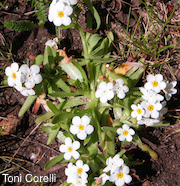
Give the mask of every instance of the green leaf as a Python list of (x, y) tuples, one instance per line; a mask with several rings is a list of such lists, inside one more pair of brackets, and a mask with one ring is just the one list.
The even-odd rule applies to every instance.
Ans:
[(61, 67), (63, 71), (67, 73), (71, 79), (75, 80), (79, 79), (80, 82), (84, 81), (83, 80), (83, 79), (82, 75), (80, 71), (72, 62), (70, 63), (66, 63), (60, 62), (59, 66)]
[(101, 115), (101, 126), (107, 126), (107, 121), (109, 113), (109, 108), (107, 108), (102, 112), (104, 113), (101, 113), (100, 117)]
[(140, 68), (130, 76), (129, 75), (129, 79), (131, 83), (131, 87), (135, 87), (142, 75), (146, 68), (144, 67), (142, 67)]
[(43, 62), (44, 58), (44, 56), (43, 55), (40, 55), (36, 56), (36, 57), (33, 62), (33, 64), (39, 65)]
[(58, 28), (63, 29), (68, 29), (76, 26), (76, 24), (74, 23), (69, 24), (71, 25), (65, 26), (61, 26)]
[(43, 131), (49, 133), (51, 132), (51, 127), (49, 126), (42, 126), (41, 129)]
[(133, 136), (133, 140), (136, 142), (140, 149), (141, 148), (142, 150), (143, 146), (142, 141), (141, 140), (137, 134), (134, 134)]
[(57, 54), (55, 49), (51, 49), (49, 46), (45, 46), (44, 57), (43, 64), (43, 68), (44, 66), (45, 70), (49, 72), (50, 71), (52, 66), (54, 66), (54, 60), (55, 62), (54, 58), (56, 57), (56, 53)]
[(171, 124), (167, 121), (162, 121), (158, 123), (154, 123), (153, 127), (158, 127), (169, 126)]
[(75, 65), (78, 70), (80, 71), (85, 83), (88, 84), (88, 79), (86, 73), (82, 67), (76, 62), (72, 60), (73, 61), (71, 61), (73, 65)]
[(104, 165), (106, 165), (106, 159), (103, 155), (99, 154), (98, 153), (97, 158), (99, 158)]
[(77, 96), (79, 97), (72, 98), (67, 100), (64, 105), (63, 108), (64, 109), (71, 108), (75, 106), (84, 105), (82, 104), (87, 104), (90, 102), (88, 101), (84, 101), (84, 99), (88, 98), (85, 96)]
[(112, 131), (110, 132), (116, 133), (117, 128), (105, 126), (101, 128), (103, 129), (102, 130), (105, 132)]
[(109, 130), (106, 134), (106, 144), (105, 148), (106, 152), (106, 158), (110, 156), (114, 156), (115, 154), (115, 142), (114, 144), (115, 133), (110, 131)]
[(94, 34), (87, 40), (89, 41), (87, 41), (89, 45), (88, 50), (89, 53), (91, 53), (93, 49), (98, 43), (102, 38), (99, 34)]
[(57, 135), (59, 131), (60, 127), (61, 126), (56, 125), (52, 127), (50, 132), (49, 135), (47, 142), (47, 145), (49, 145), (54, 139)]
[(29, 21), (5, 21), (3, 22), (4, 26), (5, 27), (6, 27), (14, 31), (28, 31), (32, 30), (38, 26)]
[(116, 60), (118, 58), (94, 58), (92, 61), (92, 63), (108, 63)]
[(70, 87), (60, 78), (58, 78), (58, 80), (54, 83), (63, 90), (68, 93), (72, 92), (71, 91)]
[(60, 112), (57, 108), (51, 101), (47, 101), (46, 103), (47, 105), (54, 114), (57, 115), (55, 114), (60, 114)]
[(19, 117), (23, 116), (25, 113), (30, 107), (36, 99), (37, 97), (37, 95), (29, 95), (26, 99), (20, 110), (18, 114)]
[(64, 154), (61, 154), (57, 156), (48, 162), (46, 164), (44, 168), (44, 170), (47, 170), (53, 166), (61, 162), (64, 158)]
[(123, 80), (125, 85), (128, 85), (126, 86), (131, 87), (131, 82), (130, 81), (127, 77), (121, 76), (117, 74), (112, 72), (109, 70), (108, 71), (108, 75), (115, 80), (119, 79), (119, 78)]
[(60, 97), (62, 98), (70, 96), (74, 96), (83, 95), (87, 93), (87, 90), (76, 90), (78, 91), (68, 93), (64, 92), (58, 92), (50, 93), (51, 96)]
[(90, 10), (94, 16), (94, 17), (96, 21), (97, 27), (96, 25), (96, 29), (97, 31), (100, 27), (101, 21), (101, 19), (97, 11), (90, 1), (91, 0), (84, 0), (84, 1), (86, 5)]
[(120, 156), (120, 157), (124, 156), (122, 155), (127, 151), (124, 149), (122, 150), (118, 153)]
[(35, 120), (37, 122), (35, 123), (40, 123), (49, 119), (53, 116), (54, 116), (54, 113), (52, 112), (48, 112), (43, 115), (39, 117)]
[(55, 124), (61, 122), (63, 122), (75, 116), (75, 114), (71, 113), (64, 113), (54, 116), (53, 120), (52, 118), (52, 123)]
[(108, 46), (109, 42), (107, 38), (105, 38), (101, 43), (101, 45), (92, 51), (90, 55), (88, 56), (93, 59), (93, 58), (105, 56), (103, 55), (107, 54), (108, 50)]

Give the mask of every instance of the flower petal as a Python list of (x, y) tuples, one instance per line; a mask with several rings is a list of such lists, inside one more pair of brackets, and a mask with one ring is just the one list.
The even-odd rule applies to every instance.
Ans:
[(11, 67), (6, 67), (5, 72), (6, 77), (7, 76), (11, 76), (13, 72), (12, 71)]
[(29, 74), (30, 73), (30, 69), (29, 68), (26, 64), (22, 64), (24, 65), (21, 65), (20, 70), (23, 74)]
[(80, 148), (80, 142), (79, 141), (75, 141), (74, 143), (73, 141), (73, 149), (77, 150), (78, 149)]
[(14, 63), (11, 64), (11, 68), (13, 72), (17, 72), (19, 68), (19, 65), (18, 64), (14, 62)]
[(131, 135), (127, 135), (126, 138), (127, 141), (130, 142), (132, 141), (133, 137)]
[(33, 73), (38, 74), (40, 71), (40, 67), (37, 65), (32, 65), (30, 68), (31, 73)]
[(34, 80), (35, 84), (38, 84), (42, 82), (42, 76), (39, 74), (38, 74), (34, 76), (33, 77), (32, 79)]
[(65, 153), (67, 150), (67, 146), (62, 144), (61, 146), (60, 144), (59, 150), (60, 152)]
[(63, 19), (59, 17), (55, 17), (53, 21), (54, 25), (57, 26), (61, 26), (63, 23)]
[(66, 14), (68, 16), (72, 14), (73, 10), (74, 9), (70, 6), (65, 6), (64, 10), (64, 14)]
[(73, 151), (72, 154), (72, 156), (75, 158), (73, 159), (77, 159), (81, 156), (80, 155), (77, 151)]
[(72, 155), (72, 153), (68, 152), (67, 151), (64, 155), (64, 159), (66, 160), (70, 160)]
[(90, 123), (90, 118), (87, 116), (83, 116), (81, 119), (83, 125), (86, 126)]
[(72, 134), (76, 134), (80, 131), (79, 130), (78, 126), (72, 125), (70, 127), (70, 131)]
[(88, 134), (90, 134), (94, 131), (94, 127), (92, 125), (88, 125), (85, 129), (85, 132)]
[(25, 81), (25, 86), (30, 89), (34, 87), (35, 85), (35, 83), (31, 81), (27, 81), (26, 83)]
[(80, 130), (77, 134), (77, 136), (80, 140), (84, 140), (87, 136), (86, 132), (84, 130)]
[(81, 118), (79, 116), (75, 116), (74, 118), (73, 116), (72, 123), (74, 125), (79, 126), (81, 123)]
[(71, 23), (71, 18), (67, 16), (64, 16), (62, 20), (62, 24), (66, 26), (70, 25)]

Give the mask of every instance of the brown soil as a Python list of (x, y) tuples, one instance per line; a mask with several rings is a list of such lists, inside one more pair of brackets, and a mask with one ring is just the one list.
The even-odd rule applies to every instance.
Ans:
[[(55, 170), (44, 171), (44, 166), (50, 158), (59, 154), (59, 143), (55, 139), (50, 145), (46, 145), (48, 134), (40, 130), (41, 124), (34, 123), (36, 118), (46, 112), (42, 106), (36, 115), (35, 113), (34, 115), (31, 107), (24, 116), (20, 118), (18, 116), (18, 112), (25, 99), (19, 92), (12, 88), (0, 88), (0, 126), (7, 125), (9, 134), (0, 136), (0, 154), (2, 158), (0, 160), (0, 171), (10, 168), (12, 168), (5, 173), (15, 176), (22, 175), (23, 178), (27, 173), (27, 169), (33, 176), (39, 176), (43, 175), (56, 174), (56, 182), (45, 184), (43, 185), (60, 185), (66, 179), (64, 175), (64, 167), (56, 167)], [(148, 128), (144, 131), (139, 132), (139, 135), (144, 143), (148, 144), (158, 155), (158, 159), (153, 159), (147, 154), (134, 147), (128, 153), (133, 156), (133, 160), (138, 160), (143, 162), (143, 164), (130, 167), (133, 177), (133, 181), (128, 185), (139, 186), (141, 185), (146, 186), (180, 186), (180, 136), (179, 132), (180, 130), (179, 111), (175, 110), (179, 108), (180, 103), (179, 96), (179, 83), (177, 84), (178, 92), (171, 100), (168, 104), (169, 111), (166, 118), (171, 124), (170, 126), (166, 127)], [(39, 54), (43, 54), (46, 41), (55, 37), (55, 33), (53, 25), (46, 21), (45, 27), (26, 32), (15, 32), (3, 27), (2, 22), (6, 20), (30, 20), (36, 22), (36, 18), (25, 13), (32, 11), (29, 1), (13, 0), (7, 0), (5, 7), (0, 13), (0, 26), (1, 40), (0, 45), (4, 55), (8, 56), (9, 49), (12, 44), (12, 53), (9, 60), (0, 60), (0, 67), (9, 66), (12, 62), (12, 60), (21, 64), (28, 59), (29, 55), (36, 56)], [(77, 30), (73, 28), (67, 30), (63, 30), (62, 35), (61, 48), (66, 47), (67, 55), (74, 55), (79, 58), (82, 47), (80, 40), (80, 37)], [(116, 6), (109, 2), (102, 2), (98, 1), (95, 4), (103, 16), (109, 12), (104, 9), (108, 8), (114, 11), (112, 18), (112, 22), (115, 16), (122, 24), (127, 24), (125, 20), (127, 12), (117, 10), (121, 9), (120, 5)], [(173, 79), (166, 67), (163, 67), (162, 75), (168, 80)], [(3, 185), (23, 185), (24, 182), (18, 183), (5, 183), (4, 178), (1, 174), (0, 177), (0, 183)], [(176, 60), (171, 66), (173, 70), (178, 70), (180, 62)], [(102, 25), (100, 32), (103, 36), (107, 31), (107, 27)], [(167, 1), (165, 5), (171, 4), (174, 5), (174, 1)], [(133, 0), (133, 4), (139, 7), (138, 1)], [(0, 73), (0, 79), (3, 80), (4, 72)], [(38, 156), (34, 159), (32, 159), (32, 152)], [(130, 19), (131, 27), (134, 23), (134, 19)], [(80, 21), (84, 22), (83, 13)], [(35, 183), (27, 183), (27, 185), (35, 185)], [(177, 73), (177, 78), (179, 79), (178, 74), (179, 70)], [(119, 28), (115, 23), (115, 27)], [(11, 163), (7, 162), (11, 159)]]

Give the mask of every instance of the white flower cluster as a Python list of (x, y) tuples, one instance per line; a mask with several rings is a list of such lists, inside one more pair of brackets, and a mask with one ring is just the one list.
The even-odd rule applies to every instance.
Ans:
[[(80, 153), (76, 151), (80, 148), (80, 143), (81, 142), (77, 141), (72, 142), (72, 139), (69, 137), (68, 136), (65, 140), (65, 144), (60, 145), (60, 149), (59, 147), (60, 152), (64, 153), (64, 159), (66, 160), (70, 160), (72, 156), (76, 161), (77, 159), (76, 166), (71, 163), (68, 164), (68, 168), (65, 169), (65, 173), (67, 177), (67, 183), (71, 183), (75, 186), (77, 185), (84, 186), (86, 185), (88, 176), (87, 172), (89, 171), (89, 166), (86, 164), (83, 165), (83, 164), (82, 160), (77, 160), (80, 157)], [(72, 124), (70, 127), (70, 132), (73, 134), (77, 135), (77, 137), (81, 140), (82, 140), (86, 139), (87, 135), (91, 134), (94, 130), (94, 128), (91, 124), (90, 126), (90, 118), (87, 116), (83, 116), (80, 118), (79, 116), (75, 116), (72, 120)]]
[(71, 24), (71, 18), (69, 17), (72, 13), (73, 11), (73, 7), (72, 9), (71, 5), (75, 5), (77, 2), (77, 0), (53, 0), (51, 4), (50, 4), (48, 17), (49, 21), (54, 23), (55, 26), (59, 26), (63, 25), (67, 26)]
[(19, 66), (16, 62), (12, 63), (10, 67), (6, 67), (5, 72), (6, 76), (8, 76), (7, 81), (9, 86), (14, 87), (19, 91), (20, 91), (21, 94), (25, 96), (31, 95), (35, 95), (35, 91), (33, 90), (33, 86), (34, 88), (35, 84), (39, 84), (42, 80), (42, 76), (39, 74), (40, 70), (39, 66), (35, 65), (33, 65), (29, 68), (26, 64), (23, 64), (19, 69)]
[[(106, 162), (107, 166), (107, 167), (102, 171), (106, 173), (104, 173), (100, 176), (102, 181), (102, 184), (103, 186), (108, 179), (110, 182), (114, 182), (116, 186), (122, 186), (126, 183), (127, 184), (131, 182), (132, 181), (132, 177), (129, 175), (130, 169), (129, 171), (129, 167), (124, 164), (124, 160), (122, 158), (121, 159), (119, 154), (116, 154), (113, 158), (111, 157), (107, 158)], [(107, 174), (110, 170), (110, 176), (107, 175), (106, 172)]]
[(75, 186), (85, 186), (88, 181), (87, 182), (88, 175), (89, 174), (85, 173), (89, 171), (89, 166), (87, 164), (83, 164), (83, 161), (82, 160), (78, 160), (76, 163), (76, 166), (71, 163), (69, 163), (67, 168), (65, 170), (65, 174), (67, 177), (67, 183), (70, 183), (74, 185)]
[(173, 87), (175, 87), (177, 83), (176, 81), (171, 82), (167, 82), (163, 81), (163, 77), (161, 74), (153, 75), (151, 74), (147, 76), (147, 81), (144, 86), (144, 89), (142, 86), (139, 90), (143, 93), (142, 97), (144, 101), (136, 105), (135, 104), (131, 105), (132, 110), (131, 115), (132, 117), (137, 119), (137, 124), (141, 125), (145, 124), (147, 126), (151, 126), (155, 123), (161, 122), (163, 115), (167, 113), (166, 102), (167, 101), (163, 101), (165, 97), (160, 94), (159, 94), (161, 90), (164, 92), (166, 100), (170, 100), (172, 94), (176, 94), (177, 90)]
[(123, 99), (125, 96), (125, 92), (126, 94), (129, 90), (128, 86), (124, 85), (124, 81), (121, 79), (117, 79), (115, 83), (110, 83), (102, 82), (99, 84), (95, 93), (95, 97), (98, 98), (100, 98), (100, 102), (103, 103), (107, 103), (107, 101), (113, 99), (113, 98), (117, 93), (117, 96), (119, 99)]

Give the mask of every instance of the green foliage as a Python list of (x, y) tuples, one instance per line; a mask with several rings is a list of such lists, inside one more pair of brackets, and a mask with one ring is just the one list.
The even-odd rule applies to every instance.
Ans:
[(6, 27), (14, 31), (18, 31), (19, 32), (24, 31), (28, 31), (32, 30), (38, 26), (33, 23), (29, 21), (5, 21), (3, 22), (4, 26), (5, 27)]
[(50, 1), (46, 0), (35, 0), (35, 4), (34, 4), (36, 12), (35, 15), (36, 15), (38, 20), (44, 22), (47, 20), (46, 5), (49, 5)]

